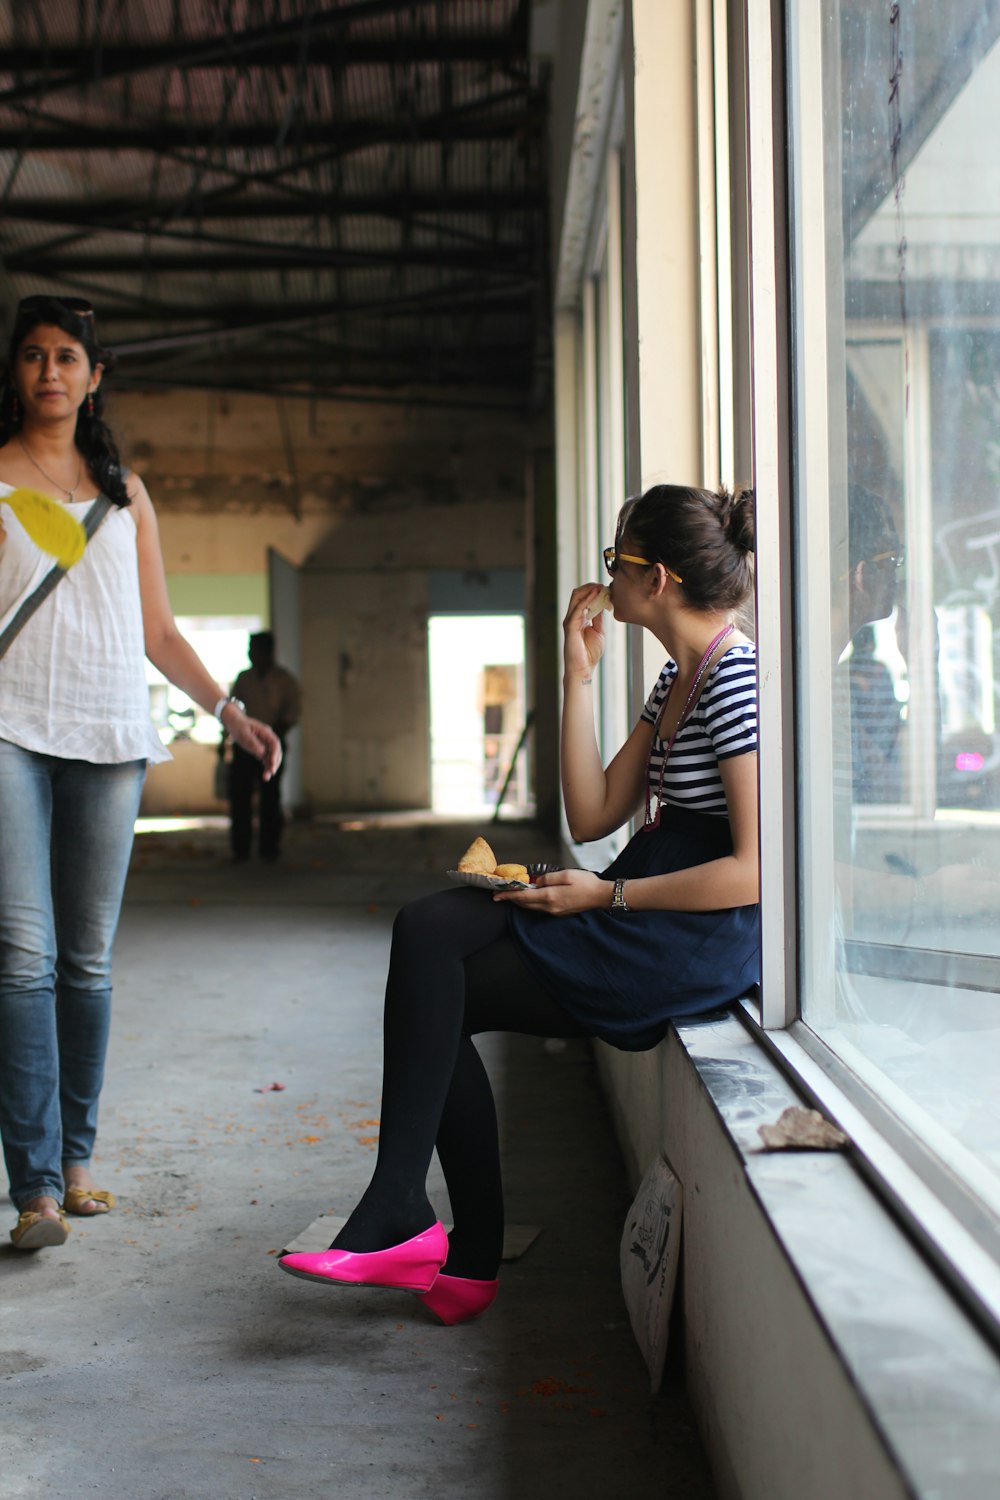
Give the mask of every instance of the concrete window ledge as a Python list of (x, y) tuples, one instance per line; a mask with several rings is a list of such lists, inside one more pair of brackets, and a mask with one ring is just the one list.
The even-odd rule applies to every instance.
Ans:
[(763, 1152), (757, 1128), (802, 1099), (739, 1018), (728, 1016), (679, 1026), (653, 1053), (623, 1054), (598, 1044), (598, 1060), (634, 1179), (662, 1149), (683, 1185), (683, 1305), (688, 1385), (722, 1500), (913, 1500), (989, 1500), (1000, 1493), (1000, 1360), (860, 1175), (848, 1152)]

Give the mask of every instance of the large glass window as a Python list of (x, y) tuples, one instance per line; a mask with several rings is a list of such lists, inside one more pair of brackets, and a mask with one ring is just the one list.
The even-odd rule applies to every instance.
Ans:
[(1000, 96), (1000, 11), (972, 0), (789, 0), (788, 12), (795, 506), (800, 818), (802, 1015), (811, 1028), (926, 1146), (929, 1161), (987, 1211), (980, 1236), (1000, 1246), (1000, 718), (1000, 171), (995, 103)]

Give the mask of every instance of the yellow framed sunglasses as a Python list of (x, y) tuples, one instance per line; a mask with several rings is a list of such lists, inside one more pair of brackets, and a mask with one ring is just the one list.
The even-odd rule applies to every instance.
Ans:
[[(620, 562), (628, 562), (644, 566), (654, 566), (655, 562), (639, 556), (628, 554), (618, 553), (615, 547), (611, 546), (603, 549), (603, 557), (606, 569), (611, 576), (615, 575)], [(665, 564), (661, 564), (669, 576), (678, 584), (682, 584), (683, 580), (677, 573)]]

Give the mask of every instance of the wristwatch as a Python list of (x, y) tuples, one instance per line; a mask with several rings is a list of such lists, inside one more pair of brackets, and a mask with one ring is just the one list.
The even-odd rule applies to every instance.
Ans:
[(213, 711), (214, 717), (222, 724), (222, 716), (225, 708), (230, 705), (234, 706), (245, 715), (246, 711), (246, 707), (244, 703), (234, 696), (228, 696), (221, 699), (217, 702)]
[(615, 878), (610, 911), (615, 914), (630, 913), (633, 909), (629, 906), (624, 897), (624, 886), (626, 882), (626, 877)]

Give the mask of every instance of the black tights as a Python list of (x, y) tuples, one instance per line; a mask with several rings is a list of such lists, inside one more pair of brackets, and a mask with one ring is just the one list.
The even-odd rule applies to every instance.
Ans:
[(403, 907), (394, 924), (385, 1002), (383, 1091), (378, 1156), (372, 1181), (333, 1245), (360, 1252), (387, 1248), (427, 1229), (437, 1217), (426, 1194), (426, 1176), (435, 1145), (447, 1185), (454, 1222), (446, 1270), (450, 1274), (488, 1280), (496, 1276), (503, 1245), (503, 1207), (496, 1111), (488, 1076), (471, 1037), (484, 1031), (507, 1031), (539, 1036), (578, 1037), (588, 1034), (550, 996), (525, 966), (507, 930), (505, 906), (473, 887), (440, 892)]

